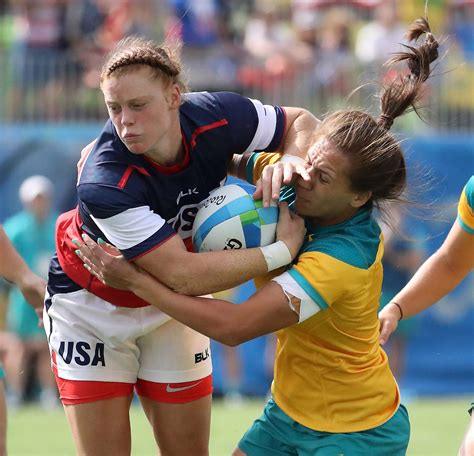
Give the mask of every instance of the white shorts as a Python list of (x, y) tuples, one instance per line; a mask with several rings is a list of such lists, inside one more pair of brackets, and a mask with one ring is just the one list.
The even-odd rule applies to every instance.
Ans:
[(111, 304), (84, 290), (64, 294), (55, 294), (51, 299), (53, 304), (43, 313), (44, 326), (48, 339), (53, 365), (59, 377), (65, 379), (110, 382), (136, 383), (137, 379), (160, 383), (179, 383), (201, 379), (210, 375), (212, 370), (209, 338), (172, 319), (153, 306), (134, 308), (119, 307)]

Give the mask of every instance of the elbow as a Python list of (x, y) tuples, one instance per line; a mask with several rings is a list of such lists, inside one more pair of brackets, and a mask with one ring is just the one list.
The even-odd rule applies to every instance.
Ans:
[(223, 344), (231, 347), (235, 347), (249, 340), (245, 335), (243, 328), (234, 321), (233, 320), (230, 324), (229, 319), (227, 322), (223, 322), (217, 326), (220, 328), (217, 333), (212, 338), (217, 341)]
[(296, 119), (294, 120), (304, 118), (308, 120), (315, 121), (317, 121), (316, 117), (308, 110), (303, 108), (300, 108), (300, 111), (296, 117)]
[(246, 341), (241, 337), (238, 336), (240, 335), (232, 334), (224, 334), (214, 339), (221, 343), (227, 346), (231, 347), (235, 347)]
[(196, 295), (195, 291), (196, 287), (192, 280), (189, 278), (193, 276), (189, 275), (184, 271), (180, 271), (170, 268), (166, 274), (162, 274), (158, 279), (160, 281), (166, 286), (175, 292), (179, 294), (188, 295)]

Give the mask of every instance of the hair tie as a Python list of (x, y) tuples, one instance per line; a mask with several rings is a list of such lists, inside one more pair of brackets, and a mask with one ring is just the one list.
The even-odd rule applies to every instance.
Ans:
[(389, 130), (393, 124), (394, 120), (393, 117), (385, 114), (381, 114), (378, 122), (384, 129)]

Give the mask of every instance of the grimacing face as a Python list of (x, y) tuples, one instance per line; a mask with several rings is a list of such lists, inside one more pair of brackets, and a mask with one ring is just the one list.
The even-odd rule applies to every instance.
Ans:
[(307, 162), (307, 169), (311, 177), (309, 182), (298, 179), (296, 185), (296, 194), (295, 209), (298, 214), (306, 217), (320, 225), (330, 225), (340, 223), (349, 218), (367, 201), (370, 195), (360, 194), (352, 191), (348, 175), (350, 160), (325, 137), (321, 136), (308, 151)]
[(148, 66), (136, 65), (116, 76), (112, 75), (103, 81), (101, 87), (110, 118), (114, 125), (119, 136), (130, 152), (136, 154), (156, 155), (160, 150), (167, 147), (170, 141), (170, 135), (176, 134), (174, 126), (177, 117), (180, 100), (180, 93), (175, 84), (166, 84), (159, 78), (153, 77), (152, 71)]

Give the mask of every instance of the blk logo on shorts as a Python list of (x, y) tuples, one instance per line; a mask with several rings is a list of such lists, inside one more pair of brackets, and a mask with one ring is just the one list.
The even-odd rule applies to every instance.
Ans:
[(195, 364), (199, 363), (208, 359), (210, 355), (209, 348), (206, 348), (204, 352), (196, 353), (195, 356)]
[(66, 364), (70, 364), (73, 359), (76, 364), (80, 366), (87, 366), (85, 365), (97, 366), (100, 362), (103, 367), (105, 364), (104, 343), (96, 343), (93, 349), (90, 344), (84, 341), (72, 342), (74, 341), (61, 341), (58, 353)]

